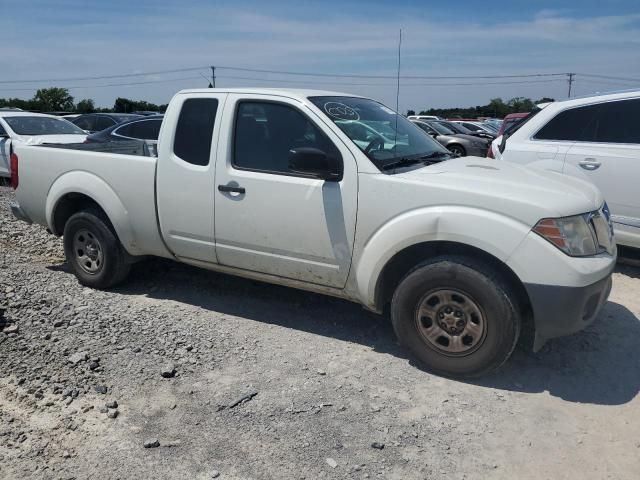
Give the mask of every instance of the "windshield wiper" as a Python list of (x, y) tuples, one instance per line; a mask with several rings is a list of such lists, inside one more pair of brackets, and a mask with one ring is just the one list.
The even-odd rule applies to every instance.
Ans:
[(389, 170), (412, 165), (419, 163), (425, 163), (425, 160), (428, 160), (437, 158), (448, 157), (446, 158), (452, 157), (452, 154), (447, 152), (436, 151), (429, 154), (409, 157), (404, 157), (392, 162), (386, 164), (382, 166), (382, 170)]
[(451, 157), (454, 155), (449, 152), (435, 151), (431, 153), (426, 155), (425, 155), (418, 157), (421, 159), (431, 159), (445, 157)]
[(384, 170), (388, 170), (406, 166), (413, 165), (419, 163), (423, 163), (422, 157), (405, 157), (395, 161), (386, 164), (381, 167)]

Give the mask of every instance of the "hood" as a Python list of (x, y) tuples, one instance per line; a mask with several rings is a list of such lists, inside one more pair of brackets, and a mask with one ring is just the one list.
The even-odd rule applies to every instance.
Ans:
[(428, 183), (430, 189), (442, 189), (443, 202), (487, 209), (507, 215), (533, 226), (542, 218), (571, 216), (599, 209), (604, 204), (604, 199), (598, 188), (589, 182), (555, 172), (529, 168), (524, 166), (477, 157), (462, 157), (438, 163), (431, 166), (408, 171), (396, 175), (411, 183)]
[(26, 136), (20, 136), (14, 139), (14, 141), (18, 141), (26, 145), (39, 145), (48, 143), (55, 144), (60, 144), (83, 143), (87, 135), (65, 134), (63, 135), (48, 135)]

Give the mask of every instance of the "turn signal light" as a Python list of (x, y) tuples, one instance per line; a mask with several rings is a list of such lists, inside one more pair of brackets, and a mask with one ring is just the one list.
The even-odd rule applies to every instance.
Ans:
[(18, 158), (18, 157), (14, 151), (10, 156), (11, 179), (11, 186), (15, 191), (18, 187), (19, 183)]

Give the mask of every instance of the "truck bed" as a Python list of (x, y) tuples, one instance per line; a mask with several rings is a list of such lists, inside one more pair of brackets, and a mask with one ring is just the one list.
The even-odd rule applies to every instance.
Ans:
[(122, 142), (121, 153), (115, 153), (107, 146), (107, 151), (94, 151), (105, 146), (100, 144), (87, 144), (32, 146), (16, 145), (15, 152), (19, 159), (19, 190), (21, 207), (33, 222), (48, 225), (51, 230), (59, 234), (55, 229), (54, 212), (60, 200), (68, 193), (83, 194), (94, 199), (108, 215), (125, 249), (132, 255), (148, 254), (166, 257), (170, 255), (165, 248), (158, 230), (155, 197), (155, 184), (156, 158), (143, 155), (142, 142), (136, 142), (137, 146), (132, 151), (130, 142)]

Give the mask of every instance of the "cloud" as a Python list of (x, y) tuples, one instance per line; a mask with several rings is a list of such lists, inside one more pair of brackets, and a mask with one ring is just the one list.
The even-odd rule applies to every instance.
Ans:
[[(66, 0), (48, 20), (36, 3), (9, 19), (0, 33), (4, 65), (12, 65), (3, 78), (49, 78), (148, 71), (212, 64), (294, 71), (349, 72), (394, 75), (396, 64), (398, 27), (403, 27), (403, 73), (407, 75), (474, 75), (572, 71), (640, 77), (640, 63), (636, 59), (640, 44), (640, 14), (578, 17), (565, 10), (541, 10), (524, 19), (504, 21), (473, 17), (459, 17), (434, 21), (407, 10), (371, 7), (366, 18), (328, 8), (297, 6), (286, 15), (272, 13), (270, 5), (248, 7), (184, 2), (158, 7), (145, 1), (123, 14), (115, 7), (91, 10), (72, 0)], [(402, 91), (403, 106), (478, 104), (493, 96), (539, 95), (561, 96), (566, 86), (560, 81), (555, 83), (467, 88), (438, 86), (426, 88), (408, 87)], [(154, 101), (166, 101), (176, 88), (202, 84), (196, 72), (192, 80), (126, 87), (77, 90), (75, 96), (92, 96), (101, 104), (110, 104), (116, 95), (137, 96)], [(361, 86), (346, 87), (353, 92), (376, 96), (393, 105), (396, 93), (389, 87)], [(225, 71), (220, 71), (220, 82), (242, 85), (241, 81), (224, 80)], [(140, 77), (135, 81), (160, 80), (168, 76)], [(0, 96), (5, 96), (6, 87), (0, 84)], [(270, 80), (283, 77), (262, 75)]]

